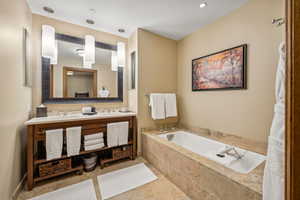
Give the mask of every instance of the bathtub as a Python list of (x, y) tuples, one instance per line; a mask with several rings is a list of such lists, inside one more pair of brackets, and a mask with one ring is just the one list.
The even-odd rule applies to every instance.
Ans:
[[(263, 162), (265, 161), (266, 157), (263, 155), (232, 146), (210, 139), (194, 134), (184, 131), (178, 131), (176, 132), (168, 133), (164, 134), (160, 134), (158, 137), (162, 138), (193, 152), (208, 159), (212, 160), (236, 172), (243, 174), (247, 174), (249, 173)], [(241, 157), (235, 157), (231, 155), (224, 153), (224, 149), (234, 148), (238, 154), (234, 154), (239, 156)], [(231, 152), (235, 153), (233, 150)]]

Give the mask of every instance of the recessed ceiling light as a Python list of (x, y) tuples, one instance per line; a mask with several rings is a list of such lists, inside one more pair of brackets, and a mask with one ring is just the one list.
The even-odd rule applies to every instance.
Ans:
[(125, 32), (125, 29), (118, 29), (118, 32), (123, 33)]
[(208, 4), (205, 2), (200, 4), (200, 8), (203, 8), (207, 6)]
[(90, 19), (87, 19), (86, 22), (87, 23), (92, 25), (96, 23), (92, 20)]
[(89, 11), (93, 14), (97, 13), (96, 12), (96, 10), (94, 9), (89, 9)]
[(46, 6), (42, 8), (44, 9), (43, 10), (46, 12), (53, 14), (54, 12), (55, 11), (51, 8)]

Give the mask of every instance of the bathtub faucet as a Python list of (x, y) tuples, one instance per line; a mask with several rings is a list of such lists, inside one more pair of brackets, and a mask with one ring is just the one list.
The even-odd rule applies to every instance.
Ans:
[(231, 156), (232, 156), (238, 160), (243, 158), (245, 155), (245, 154), (243, 155), (238, 152), (235, 147), (227, 146), (226, 145), (225, 150), (221, 151), (218, 155), (226, 155), (224, 154)]

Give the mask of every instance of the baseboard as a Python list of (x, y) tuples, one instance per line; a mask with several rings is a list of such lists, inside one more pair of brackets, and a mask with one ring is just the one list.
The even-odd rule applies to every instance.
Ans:
[(27, 175), (27, 173), (25, 174), (24, 175), (19, 183), (15, 189), (11, 197), (11, 200), (17, 200), (17, 198), (20, 193), (24, 187), (25, 186), (25, 182)]

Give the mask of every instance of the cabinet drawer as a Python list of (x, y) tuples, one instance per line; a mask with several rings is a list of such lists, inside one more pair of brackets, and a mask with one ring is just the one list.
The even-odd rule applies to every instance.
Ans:
[(106, 126), (106, 124), (87, 124), (82, 126), (82, 130), (95, 129), (99, 129), (107, 127)]
[(82, 130), (82, 135), (88, 135), (97, 133), (101, 132), (105, 133), (106, 131), (106, 127), (101, 128), (89, 129)]

